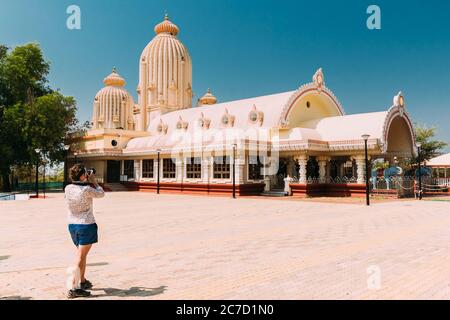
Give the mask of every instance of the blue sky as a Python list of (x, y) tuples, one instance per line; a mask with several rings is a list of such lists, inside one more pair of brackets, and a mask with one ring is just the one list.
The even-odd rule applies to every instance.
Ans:
[[(210, 87), (220, 102), (292, 90), (309, 81), (317, 68), (323, 67), (327, 86), (337, 95), (347, 114), (384, 110), (392, 104), (392, 98), (400, 89), (404, 93), (409, 111), (415, 122), (438, 127), (438, 138), (450, 141), (450, 2), (440, 0), (416, 1), (376, 1), (354, 0), (339, 1), (211, 0), (127, 0), (0, 0), (0, 42), (11, 47), (33, 41), (39, 42), (52, 66), (49, 79), (53, 88), (60, 88), (64, 94), (74, 96), (78, 102), (80, 120), (90, 120), (93, 96), (103, 87), (102, 79), (116, 66), (119, 72), (127, 81), (127, 88), (135, 97), (138, 80), (138, 63), (141, 52), (154, 35), (153, 26), (163, 20), (165, 10), (181, 30), (179, 37), (189, 50), (193, 61), (193, 88), (197, 99)], [(80, 6), (82, 14), (82, 30), (68, 30), (66, 26), (66, 8), (73, 3)], [(371, 3), (381, 7), (382, 30), (368, 30), (366, 9)]]

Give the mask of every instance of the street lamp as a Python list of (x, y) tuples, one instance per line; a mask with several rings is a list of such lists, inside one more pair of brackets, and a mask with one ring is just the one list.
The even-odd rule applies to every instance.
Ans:
[(45, 200), (46, 196), (46, 180), (45, 182), (46, 176), (46, 162), (47, 164), (45, 157), (45, 156), (44, 154), (43, 161), (44, 168), (43, 173), (43, 196)]
[(366, 205), (368, 206), (370, 205), (370, 201), (369, 194), (370, 193), (369, 186), (369, 170), (368, 151), (368, 145), (367, 143), (370, 136), (371, 135), (365, 134), (361, 136), (364, 140), (365, 148), (365, 170), (366, 190)]
[(419, 187), (419, 200), (422, 200), (422, 187), (421, 170), (421, 143), (416, 143), (418, 151), (418, 163)]
[(74, 159), (76, 165), (77, 163), (77, 157), (78, 153), (76, 152), (74, 152)]
[(67, 159), (68, 155), (68, 152), (70, 148), (70, 145), (64, 145), (64, 178), (63, 189), (67, 186), (68, 180), (68, 163)]
[(157, 169), (157, 194), (161, 193), (160, 192), (160, 157), (161, 149), (157, 149), (157, 155), (158, 153), (157, 160), (157, 164), (158, 162)]
[(236, 154), (237, 144), (233, 144), (233, 198), (236, 199)]
[(39, 175), (38, 171), (39, 167), (39, 155), (41, 151), (41, 149), (40, 148), (36, 148), (35, 151), (37, 156), (36, 159), (36, 167), (35, 184), (35, 188), (36, 198), (39, 198), (39, 188), (38, 181)]

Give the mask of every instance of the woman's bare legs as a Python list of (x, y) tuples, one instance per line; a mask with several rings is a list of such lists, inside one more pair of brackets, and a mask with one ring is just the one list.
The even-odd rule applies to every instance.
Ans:
[(80, 279), (81, 283), (86, 281), (85, 276), (86, 266), (87, 256), (92, 246), (92, 244), (88, 244), (90, 245), (79, 245), (78, 248), (78, 252), (76, 265), (79, 267), (80, 271)]

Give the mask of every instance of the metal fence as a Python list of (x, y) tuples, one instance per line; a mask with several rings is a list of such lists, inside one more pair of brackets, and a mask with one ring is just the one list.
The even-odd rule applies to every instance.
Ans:
[[(411, 176), (393, 176), (387, 178), (383, 176), (381, 177), (373, 177), (369, 179), (369, 188), (372, 194), (385, 195), (396, 195), (400, 197), (417, 196), (419, 191), (419, 183), (418, 178)], [(450, 194), (450, 178), (435, 178), (428, 176), (421, 176), (422, 190), (422, 195), (429, 195), (441, 193), (444, 194)], [(308, 177), (307, 184), (318, 184), (322, 183), (335, 184), (346, 184), (357, 183), (356, 177), (340, 177), (332, 178), (328, 177), (324, 181), (316, 177)], [(298, 183), (299, 181), (297, 177), (293, 177), (291, 181), (294, 183)]]

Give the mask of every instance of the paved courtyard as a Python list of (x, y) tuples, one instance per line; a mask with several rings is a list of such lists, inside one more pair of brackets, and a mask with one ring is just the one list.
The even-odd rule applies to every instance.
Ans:
[[(96, 201), (96, 212), (100, 241), (91, 251), (87, 276), (94, 284), (93, 296), (98, 299), (423, 299), (450, 299), (450, 202), (438, 201), (399, 201), (379, 202), (368, 208), (358, 203), (343, 203), (243, 198), (235, 200), (230, 198), (117, 192)], [(37, 200), (0, 202), (0, 299), (64, 299), (66, 269), (74, 259), (74, 249), (65, 225), (66, 211), (62, 194), (50, 194), (50, 198)]]

